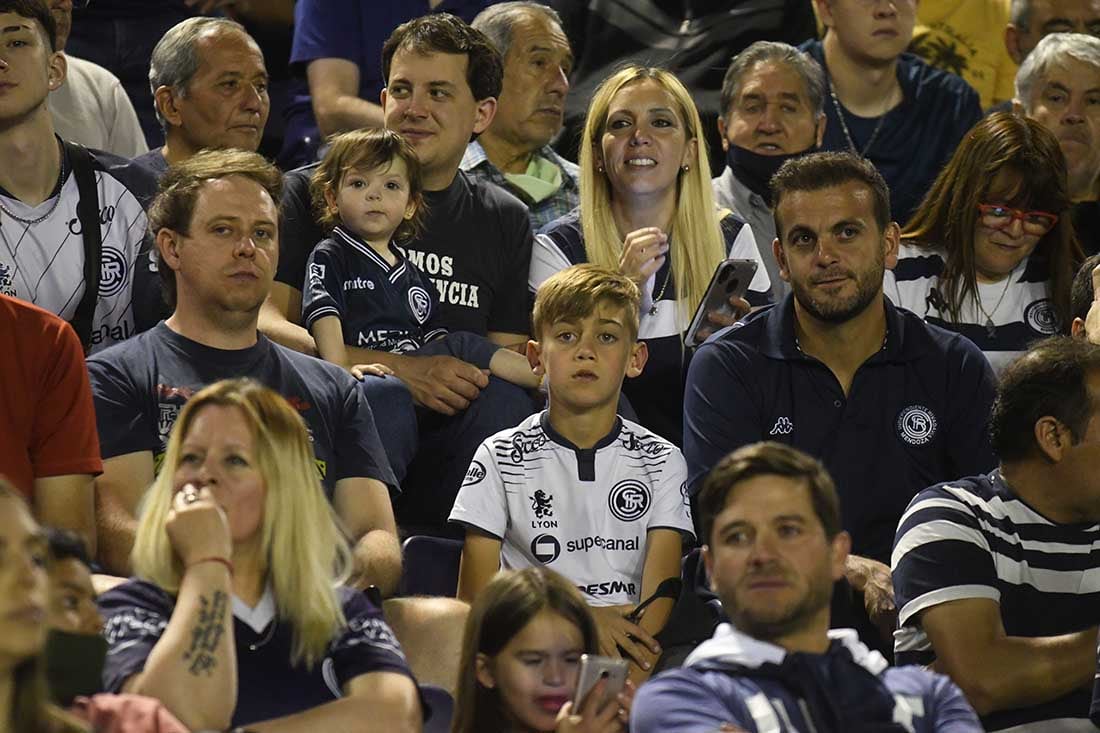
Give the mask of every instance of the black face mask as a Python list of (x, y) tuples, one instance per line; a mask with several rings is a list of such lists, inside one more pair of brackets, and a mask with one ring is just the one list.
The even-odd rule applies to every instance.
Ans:
[(81, 695), (90, 696), (102, 691), (102, 674), (108, 643), (100, 634), (73, 633), (51, 629), (48, 635), (45, 652), (48, 682), (53, 699), (60, 705), (66, 707), (70, 705), (74, 698)]
[(771, 194), (769, 184), (772, 177), (786, 161), (798, 158), (815, 151), (817, 145), (793, 154), (771, 155), (762, 155), (731, 143), (727, 152), (727, 163), (736, 178), (753, 192), (762, 197), (769, 206), (771, 205)]

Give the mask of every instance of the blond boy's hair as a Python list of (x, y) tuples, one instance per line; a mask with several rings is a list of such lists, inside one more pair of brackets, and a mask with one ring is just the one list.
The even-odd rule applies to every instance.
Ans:
[(623, 309), (626, 315), (626, 327), (632, 341), (637, 339), (639, 324), (640, 290), (632, 280), (613, 270), (593, 264), (579, 264), (556, 273), (542, 283), (537, 292), (532, 319), (534, 338), (541, 339), (544, 330), (561, 321), (578, 321), (591, 315), (600, 303), (607, 303)]

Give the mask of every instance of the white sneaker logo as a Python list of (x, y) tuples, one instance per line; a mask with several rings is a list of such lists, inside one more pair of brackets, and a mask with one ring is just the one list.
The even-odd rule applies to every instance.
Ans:
[(776, 435), (787, 435), (793, 432), (793, 424), (788, 417), (779, 417), (776, 423), (769, 434), (773, 436)]

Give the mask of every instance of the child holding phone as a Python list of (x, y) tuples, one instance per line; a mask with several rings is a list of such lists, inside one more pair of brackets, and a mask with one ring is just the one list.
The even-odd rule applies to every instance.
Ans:
[[(477, 451), (449, 518), (466, 529), (458, 590), (459, 598), (472, 602), (499, 569), (551, 564), (581, 590), (596, 620), (602, 655), (630, 657), (632, 679), (638, 681), (648, 676), (661, 650), (654, 637), (666, 624), (674, 600), (656, 592), (667, 578), (680, 576), (681, 540), (693, 540), (693, 525), (685, 487), (686, 465), (679, 448), (643, 427), (616, 415), (623, 378), (640, 374), (646, 362), (646, 345), (637, 340), (640, 294), (636, 283), (616, 271), (585, 263), (560, 271), (546, 280), (537, 293), (533, 319), (535, 340), (528, 342), (528, 358), (536, 374), (545, 375), (549, 409), (485, 440)], [(663, 596), (642, 610), (638, 604), (654, 595)]]
[(312, 177), (311, 194), (322, 224), (331, 229), (330, 237), (318, 243), (308, 259), (303, 293), (302, 322), (312, 332), (320, 357), (348, 369), (352, 368), (345, 345), (371, 349), (382, 366), (374, 365), (374, 373), (389, 371), (386, 354), (452, 355), (522, 387), (535, 387), (539, 383), (524, 358), (479, 335), (460, 332), (450, 333), (438, 323), (439, 306), (436, 286), (404, 255), (397, 243), (417, 233), (423, 205), (420, 165), (414, 149), (394, 131), (382, 129), (361, 129), (333, 137), (328, 151)]
[(577, 707), (573, 702), (582, 655), (595, 653), (598, 645), (596, 628), (583, 598), (568, 581), (547, 568), (535, 567), (497, 574), (476, 598), (466, 622), (452, 733), (481, 733), (485, 731), (522, 731), (526, 733), (615, 733), (625, 731), (635, 690), (628, 680), (624, 689), (606, 701), (609, 681), (601, 678)]

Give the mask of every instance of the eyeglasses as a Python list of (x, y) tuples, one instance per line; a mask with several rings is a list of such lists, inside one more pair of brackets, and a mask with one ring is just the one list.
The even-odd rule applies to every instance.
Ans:
[(1000, 230), (1010, 226), (1013, 221), (1020, 220), (1024, 232), (1033, 235), (1044, 235), (1052, 229), (1060, 218), (1057, 214), (1041, 211), (1027, 211), (996, 204), (978, 204), (981, 223), (987, 227)]

